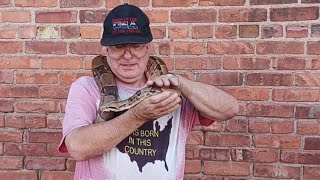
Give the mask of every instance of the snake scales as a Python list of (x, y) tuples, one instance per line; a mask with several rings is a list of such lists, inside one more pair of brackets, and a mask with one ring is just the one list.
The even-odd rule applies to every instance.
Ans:
[[(113, 73), (108, 65), (107, 60), (105, 56), (98, 56), (93, 59), (92, 64), (92, 70), (94, 78), (100, 90), (101, 98), (96, 123), (107, 121), (114, 118), (114, 112), (126, 110), (136, 105), (146, 98), (156, 94), (158, 94), (167, 89), (160, 88), (156, 86), (152, 86), (144, 88), (135, 93), (132, 97), (122, 101), (118, 101), (118, 92), (116, 82)], [(150, 56), (146, 69), (145, 74), (148, 79), (154, 79), (157, 77), (168, 73), (168, 70), (164, 62), (159, 58), (154, 56)], [(177, 89), (172, 90), (181, 94)]]

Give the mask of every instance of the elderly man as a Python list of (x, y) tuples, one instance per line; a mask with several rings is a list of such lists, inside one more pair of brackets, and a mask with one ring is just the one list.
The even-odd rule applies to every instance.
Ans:
[(133, 107), (111, 119), (100, 123), (95, 123), (101, 97), (100, 91), (93, 77), (81, 77), (71, 85), (68, 97), (63, 125), (63, 138), (59, 147), (60, 152), (68, 152), (76, 161), (75, 179), (114, 180), (129, 180), (133, 179), (146, 180), (153, 179), (170, 180), (183, 179), (185, 162), (185, 147), (187, 136), (194, 125), (209, 125), (216, 121), (228, 120), (238, 113), (238, 105), (237, 100), (225, 92), (213, 86), (189, 80), (179, 75), (169, 74), (162, 75), (153, 80), (148, 80), (145, 74), (146, 67), (150, 57), (150, 43), (153, 38), (150, 30), (148, 17), (137, 7), (126, 3), (115, 8), (109, 13), (104, 22), (104, 31), (101, 43), (104, 47), (108, 65), (114, 74), (120, 100), (124, 100), (134, 95), (138, 90), (150, 86), (173, 88), (180, 89), (183, 98), (177, 93), (170, 91), (165, 91), (147, 98)]

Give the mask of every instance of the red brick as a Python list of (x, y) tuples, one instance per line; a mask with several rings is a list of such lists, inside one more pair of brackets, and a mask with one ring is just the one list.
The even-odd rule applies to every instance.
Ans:
[(315, 120), (311, 120), (305, 121), (300, 120), (299, 122), (298, 120), (297, 127), (297, 134), (306, 135), (318, 135), (320, 133), (320, 129), (319, 122)]
[(285, 118), (285, 117), (289, 118), (294, 116), (294, 107), (289, 105), (285, 105), (267, 104), (248, 104), (247, 107), (247, 116), (260, 117), (281, 117)]
[(227, 41), (221, 41), (219, 42), (208, 42), (208, 46), (207, 51), (208, 54), (222, 55), (226, 55), (226, 54), (230, 55), (243, 54), (253, 54), (254, 52), (254, 44), (250, 42), (238, 41), (229, 42)]
[(63, 42), (43, 42), (37, 41), (39, 42), (33, 41), (31, 42), (26, 42), (26, 53), (33, 54), (66, 54), (67, 52), (67, 44)]
[(227, 91), (229, 93), (235, 97), (236, 99), (246, 101), (265, 101), (269, 99), (269, 95), (270, 91), (269, 89), (253, 88), (246, 88), (242, 87), (244, 88), (224, 88), (223, 90)]
[(85, 7), (89, 8), (96, 7), (101, 7), (103, 3), (102, 0), (75, 0), (71, 1), (67, 0), (60, 0), (60, 7), (64, 8), (79, 7)]
[(80, 37), (80, 27), (78, 26), (68, 26), (66, 27), (61, 27), (61, 38), (64, 39), (78, 39), (76, 38)]
[(202, 10), (196, 9), (192, 9), (188, 10), (172, 10), (171, 13), (171, 21), (175, 23), (209, 23), (216, 22), (217, 20), (217, 14), (216, 10), (212, 9), (200, 9)]
[(299, 149), (301, 145), (301, 140), (300, 136), (292, 135), (256, 135), (253, 137), (254, 147), (259, 148), (272, 148), (291, 149)]
[(250, 146), (250, 137), (246, 135), (240, 135), (224, 134), (222, 135), (218, 134), (206, 133), (205, 136), (205, 144), (206, 146), (210, 146), (229, 147), (239, 147)]
[(201, 172), (201, 161), (195, 161), (195, 160), (193, 161), (187, 160), (185, 166), (185, 173), (192, 174), (196, 174)]
[(166, 37), (166, 28), (161, 26), (157, 26), (155, 27), (151, 27), (151, 31), (154, 39), (162, 39)]
[(83, 58), (79, 57), (44, 57), (40, 60), (42, 60), (42, 68), (45, 69), (57, 69), (61, 70), (76, 69), (76, 70), (84, 68), (83, 67)]
[(291, 89), (275, 89), (277, 90), (273, 90), (273, 99), (274, 101), (289, 102), (315, 102), (319, 101), (320, 97), (319, 91), (317, 90), (309, 90)]
[(219, 85), (226, 86), (230, 85), (235, 86), (239, 86), (243, 84), (243, 74), (239, 73), (217, 73), (213, 74), (199, 74), (199, 81), (205, 83), (207, 83), (213, 85)]
[(273, 21), (298, 21), (315, 20), (319, 18), (319, 7), (294, 7), (292, 8), (271, 8), (270, 11), (270, 20)]
[(320, 164), (319, 157), (320, 159), (320, 154), (316, 151), (307, 152), (291, 151), (281, 151), (281, 157), (280, 161), (286, 163), (302, 164), (313, 165), (318, 165)]
[(252, 133), (267, 133), (271, 132), (270, 128), (270, 124), (272, 124), (268, 121), (260, 120), (250, 120), (249, 123), (249, 132)]
[(199, 152), (199, 158), (196, 159), (200, 159), (205, 160), (222, 161), (228, 161), (230, 158), (230, 150), (228, 149), (219, 149), (205, 148), (201, 148)]
[(283, 29), (282, 25), (263, 25), (261, 29), (262, 29), (261, 36), (262, 39), (274, 38), (283, 37)]
[(192, 26), (192, 32), (191, 30), (192, 36), (192, 38), (195, 39), (201, 39), (212, 38), (213, 36), (213, 30), (214, 32), (213, 26), (209, 25), (205, 25), (201, 26), (202, 25), (195, 25), (197, 26)]
[(306, 179), (320, 179), (320, 168), (318, 167), (311, 167), (305, 166), (303, 169), (303, 177)]
[(26, 118), (25, 116), (7, 116), (5, 121), (6, 125), (6, 127), (13, 128), (25, 128), (26, 126), (25, 122)]
[(233, 70), (265, 70), (270, 69), (271, 64), (271, 60), (266, 58), (259, 58), (241, 57), (234, 57), (226, 56), (225, 58), (224, 56), (223, 65), (224, 69)]
[(308, 107), (297, 106), (296, 109), (296, 113), (295, 117), (297, 118), (304, 119), (319, 119), (320, 117), (320, 108), (318, 106), (314, 106)]
[(209, 161), (204, 161), (203, 164), (203, 173), (207, 175), (227, 176), (246, 176), (250, 174), (250, 164), (245, 162), (227, 162)]
[(86, 10), (80, 10), (80, 23), (103, 23), (106, 17), (109, 12), (105, 10), (94, 11)]
[(199, 146), (187, 145), (186, 146), (186, 153), (185, 151), (186, 155), (186, 159), (189, 160), (199, 159), (199, 154), (200, 148)]
[(305, 3), (320, 3), (320, 0), (303, 0), (300, 2)]
[[(126, 2), (129, 2), (125, 0), (109, 0), (107, 1), (106, 2), (106, 7), (109, 8), (113, 8)], [(144, 7), (149, 6), (149, 0), (130, 0), (130, 4), (135, 5), (139, 7)]]
[(243, 119), (230, 119), (232, 120), (228, 120), (225, 129), (228, 132), (233, 132), (244, 133), (248, 132), (248, 121)]
[(2, 180), (37, 180), (37, 172), (35, 171), (0, 171), (0, 176)]
[(26, 127), (29, 128), (42, 128), (46, 127), (46, 116), (27, 116), (26, 123)]
[(308, 42), (307, 45), (307, 53), (309, 54), (320, 55), (320, 41), (316, 42)]
[(46, 171), (42, 171), (41, 174), (41, 180), (60, 180), (58, 179), (63, 180), (73, 180), (74, 176), (74, 174), (69, 172), (56, 172)]
[(70, 43), (70, 51), (72, 54), (85, 55), (91, 54), (92, 55), (101, 54), (102, 52), (102, 47), (100, 43), (96, 42), (81, 42), (77, 43)]
[(275, 59), (274, 68), (280, 70), (302, 70), (306, 69), (307, 59), (302, 58), (290, 57), (286, 57), (282, 58), (279, 58)]
[(295, 75), (295, 85), (298, 86), (306, 87), (307, 86), (312, 86), (319, 87), (320, 85), (320, 74), (310, 73), (302, 74), (304, 73), (300, 73)]
[(150, 21), (150, 23), (167, 23), (169, 18), (169, 11), (167, 10), (147, 10), (149, 11), (145, 11), (145, 12), (148, 17)]
[(220, 25), (216, 26), (216, 28), (215, 37), (219, 39), (235, 39), (237, 36), (237, 26), (231, 25)]
[[(4, 127), (5, 125), (4, 119), (4, 115), (0, 115), (0, 127)], [(0, 155), (4, 154), (3, 153), (3, 148), (1, 144), (0, 146)], [(0, 102), (1, 103), (1, 100)], [(0, 104), (0, 105), (1, 105), (2, 104)]]
[(12, 84), (13, 82), (13, 76), (14, 76), (13, 72), (7, 72), (1, 71), (0, 74), (0, 83), (3, 84)]
[(29, 11), (1, 11), (0, 14), (1, 18), (2, 16), (2, 21), (0, 19), (0, 22), (4, 22), (16, 23), (20, 23), (31, 22), (31, 12)]
[(173, 26), (168, 28), (168, 38), (171, 39), (185, 39), (189, 38), (189, 31), (190, 31), (188, 26)]
[(304, 150), (320, 150), (320, 138), (314, 137), (305, 137), (304, 144)]
[(66, 163), (67, 169), (67, 170), (73, 172), (75, 172), (76, 161), (72, 159), (69, 159), (69, 157)]
[(277, 162), (278, 160), (278, 151), (269, 149), (268, 150), (264, 149), (232, 149), (231, 152), (231, 156), (233, 161), (249, 162), (262, 163), (268, 163)]
[(38, 169), (45, 170), (65, 170), (65, 159), (63, 158), (42, 157), (41, 157), (26, 157), (25, 162), (25, 168), (29, 170), (34, 170)]
[(32, 143), (34, 144), (22, 144), (10, 143), (6, 143), (5, 146), (5, 155), (18, 156), (45, 156), (46, 154), (46, 144)]
[(18, 37), (21, 39), (28, 39), (35, 38), (37, 34), (37, 27), (31, 26), (19, 26), (18, 29)]
[(262, 0), (264, 1), (258, 0), (250, 0), (250, 4), (253, 5), (264, 5), (279, 4), (289, 4), (298, 3), (298, 0), (284, 0), (286, 1), (280, 0)]
[(52, 86), (44, 86), (40, 87), (39, 91), (40, 97), (41, 98), (59, 99), (66, 99), (68, 95), (69, 87), (70, 86), (61, 86), (56, 85)]
[(33, 131), (29, 131), (27, 134), (27, 142), (38, 143), (56, 143), (60, 142), (61, 138), (62, 138), (62, 133), (60, 132), (49, 132)]
[(3, 170), (7, 170), (22, 169), (23, 167), (23, 157), (6, 157), (2, 156), (1, 158), (0, 156), (0, 169)]
[(284, 42), (266, 41), (268, 42), (262, 42), (258, 43), (256, 47), (258, 49), (256, 50), (258, 54), (303, 54), (304, 52), (304, 43), (302, 42), (296, 42), (290, 41)]
[(16, 37), (17, 32), (17, 28), (8, 26), (9, 27), (0, 27), (0, 39), (15, 39)]
[(3, 0), (0, 2), (0, 6), (7, 6), (11, 5), (11, 4), (10, 0)]
[(200, 0), (199, 3), (200, 6), (243, 6), (245, 4), (245, 0)]
[(38, 23), (76, 23), (77, 21), (77, 12), (75, 11), (67, 11), (51, 12), (47, 11), (49, 12), (36, 12), (35, 15), (35, 22)]
[(306, 38), (308, 35), (308, 26), (306, 25), (290, 25), (286, 27), (286, 37), (291, 38)]
[(14, 108), (13, 110), (13, 101), (5, 100), (0, 100), (0, 112), (13, 112)]
[(13, 42), (5, 41), (7, 42), (1, 41), (0, 42), (0, 53), (2, 54), (6, 54), (6, 53), (10, 54), (21, 53), (23, 52), (23, 44), (20, 42)]
[(240, 25), (239, 28), (239, 37), (242, 38), (255, 38), (259, 36), (259, 25)]
[(152, 7), (187, 7), (195, 5), (198, 1), (196, 0), (173, 0), (175, 1), (169, 0), (152, 0)]
[(253, 73), (251, 74), (247, 74), (247, 78), (246, 80), (247, 82), (245, 84), (253, 86), (292, 86), (293, 84), (293, 75), (289, 74), (269, 74), (257, 73)]
[(185, 166), (185, 173), (191, 174), (195, 174), (200, 173), (202, 168), (200, 167), (202, 167), (201, 162), (200, 160), (187, 160)]
[(58, 81), (58, 74), (56, 73), (50, 73), (48, 72), (44, 73), (30, 72), (18, 72), (16, 75), (16, 82), (19, 84), (56, 84)]
[(320, 37), (320, 24), (316, 24), (318, 25), (311, 25), (311, 32), (310, 36), (313, 37)]
[(220, 69), (221, 67), (221, 59), (216, 57), (202, 57), (200, 58), (175, 58), (175, 69), (178, 70), (207, 70)]
[(38, 87), (32, 86), (28, 87), (22, 86), (0, 86), (0, 97), (5, 98), (34, 98), (39, 97), (39, 91)]
[(317, 59), (317, 58), (313, 59), (311, 61), (311, 67), (312, 65), (311, 69), (316, 70), (320, 70), (320, 58)]
[(204, 141), (204, 136), (203, 132), (199, 131), (192, 131), (188, 137), (187, 140), (187, 144), (190, 145), (203, 145)]
[(1, 130), (0, 133), (0, 141), (5, 142), (22, 142), (22, 139), (23, 131), (14, 130), (10, 130), (6, 131), (7, 130)]
[(49, 101), (43, 100), (41, 101), (26, 101), (18, 102), (16, 103), (15, 112), (24, 112), (41, 113), (55, 113), (59, 112), (59, 106), (58, 102), (54, 101)]
[(100, 39), (101, 29), (100, 27), (92, 26), (84, 26), (80, 27), (80, 34), (82, 39)]
[(44, 0), (46, 1), (42, 0), (16, 0), (15, 2), (15, 6), (18, 7), (56, 7), (57, 5), (57, 0)]
[(172, 42), (168, 43), (161, 43), (159, 46), (159, 53), (161, 54), (168, 55), (166, 54), (181, 55), (201, 55), (205, 54), (205, 43), (201, 42)]
[(88, 72), (64, 72), (60, 73), (60, 83), (63, 85), (69, 85), (77, 79), (83, 76), (92, 76), (92, 72), (90, 71), (86, 71)]
[(300, 167), (295, 167), (279, 165), (280, 166), (274, 165), (254, 165), (254, 176), (257, 177), (275, 178), (278, 179), (300, 179)]
[(286, 134), (293, 133), (294, 131), (294, 122), (292, 121), (271, 121), (271, 125), (272, 133), (275, 134)]
[(221, 9), (219, 12), (219, 22), (260, 22), (267, 21), (267, 10), (265, 9)]

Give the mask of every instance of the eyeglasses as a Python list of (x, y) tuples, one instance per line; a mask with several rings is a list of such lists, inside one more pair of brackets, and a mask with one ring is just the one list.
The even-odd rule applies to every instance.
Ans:
[(146, 44), (126, 44), (126, 45), (108, 46), (108, 53), (111, 58), (116, 59), (121, 59), (125, 54), (128, 50), (131, 54), (131, 55), (135, 57), (136, 58), (140, 58), (144, 57), (147, 53), (148, 47)]

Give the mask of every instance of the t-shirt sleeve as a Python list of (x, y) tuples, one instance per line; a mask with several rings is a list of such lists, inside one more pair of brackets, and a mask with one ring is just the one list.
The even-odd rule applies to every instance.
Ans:
[(188, 99), (184, 99), (182, 103), (181, 119), (183, 119), (185, 124), (188, 128), (190, 130), (195, 126), (197, 125), (210, 126), (214, 121), (210, 119), (205, 118), (200, 115), (199, 112)]
[(84, 126), (92, 124), (95, 121), (97, 112), (96, 99), (92, 93), (92, 87), (85, 80), (80, 78), (71, 85), (68, 96), (65, 110), (65, 114), (63, 122), (63, 128), (62, 130), (63, 136), (60, 143), (58, 148), (59, 152), (63, 152), (64, 153), (68, 152), (64, 142), (65, 138), (69, 133), (78, 128)]

